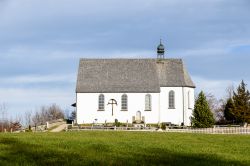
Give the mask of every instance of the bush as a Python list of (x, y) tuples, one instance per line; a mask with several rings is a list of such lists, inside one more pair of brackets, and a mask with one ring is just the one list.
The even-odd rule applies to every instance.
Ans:
[(115, 119), (115, 123), (113, 124), (117, 127), (120, 127), (121, 123), (117, 120), (119, 119)]
[(166, 124), (164, 123), (161, 124), (161, 129), (164, 130), (166, 130)]
[(32, 132), (32, 130), (30, 129), (25, 129), (25, 132)]

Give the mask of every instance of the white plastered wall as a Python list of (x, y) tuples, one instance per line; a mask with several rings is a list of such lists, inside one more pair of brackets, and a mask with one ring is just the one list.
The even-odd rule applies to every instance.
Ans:
[[(126, 93), (128, 97), (128, 111), (121, 111), (121, 97), (124, 93), (102, 93), (105, 97), (105, 110), (103, 111), (98, 111), (98, 97), (101, 93), (77, 93), (77, 122), (78, 124), (87, 123), (92, 123), (97, 119), (96, 123), (114, 122), (116, 118), (120, 122), (126, 123), (128, 120), (128, 123), (132, 123), (132, 116), (136, 116), (136, 112), (139, 111), (141, 112), (141, 116), (145, 116), (145, 122), (148, 123), (158, 123), (159, 121), (159, 93), (149, 93), (151, 96), (152, 104), (152, 110), (150, 111), (145, 111), (145, 95), (148, 94), (148, 93)], [(111, 105), (107, 105), (110, 99), (114, 99), (116, 100), (118, 105), (114, 106), (113, 113), (113, 117), (112, 114), (112, 109)]]
[[(120, 122), (126, 123), (128, 120), (128, 123), (132, 123), (132, 117), (135, 116), (137, 111), (141, 111), (141, 116), (145, 116), (145, 122), (148, 123), (171, 122), (173, 124), (181, 125), (184, 120), (184, 125), (190, 126), (191, 122), (190, 119), (194, 106), (194, 88), (182, 87), (161, 87), (161, 93), (149, 93), (151, 95), (152, 109), (151, 111), (145, 111), (145, 96), (147, 93), (126, 93), (128, 97), (128, 111), (121, 111), (121, 96), (125, 93), (103, 93), (105, 97), (105, 111), (98, 111), (98, 98), (101, 93), (77, 93), (77, 124), (88, 123), (93, 123), (97, 119), (96, 123), (114, 122), (116, 118)], [(169, 109), (168, 105), (169, 99), (168, 93), (172, 90), (175, 92), (175, 109)], [(115, 99), (119, 105), (114, 106), (113, 115), (112, 117), (111, 105), (107, 105), (110, 99)], [(190, 98), (188, 102), (188, 93), (190, 93)]]
[[(191, 125), (190, 117), (192, 114), (192, 112), (194, 104), (194, 88), (182, 87), (161, 87), (160, 100), (160, 122), (171, 122), (172, 124), (181, 125), (184, 121), (184, 125), (189, 126)], [(175, 109), (169, 108), (169, 93), (172, 89), (175, 93)], [(190, 103), (188, 103), (188, 91), (190, 94)]]
[[(183, 103), (182, 92), (182, 88), (180, 87), (161, 87), (160, 100), (160, 108), (161, 122), (171, 122), (172, 124), (176, 124), (180, 125), (183, 121)], [(170, 109), (169, 106), (169, 93), (172, 89), (175, 93), (175, 107), (174, 109)]]
[(194, 88), (185, 87), (183, 88), (184, 90), (184, 100), (185, 98), (184, 103), (185, 108), (184, 111), (184, 123), (186, 126), (190, 126), (191, 124), (191, 118), (194, 107), (195, 100), (194, 97)]

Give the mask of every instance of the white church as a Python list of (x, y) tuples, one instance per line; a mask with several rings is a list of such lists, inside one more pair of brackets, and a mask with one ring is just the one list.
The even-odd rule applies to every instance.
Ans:
[(119, 122), (126, 123), (142, 123), (147, 124), (170, 123), (176, 125), (181, 125), (190, 126), (191, 122), (190, 118), (194, 107), (194, 90), (195, 86), (190, 77), (181, 59), (174, 59), (164, 58), (164, 47), (161, 41), (157, 49), (157, 58), (153, 59), (80, 59), (77, 79), (76, 92), (76, 120), (78, 124), (95, 123), (113, 123), (116, 118)]

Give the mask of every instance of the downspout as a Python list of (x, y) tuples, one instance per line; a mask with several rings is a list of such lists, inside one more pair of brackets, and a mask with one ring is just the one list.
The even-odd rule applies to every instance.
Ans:
[(76, 119), (76, 124), (78, 124), (77, 116), (78, 114), (78, 109), (77, 105), (78, 107), (77, 101), (78, 103), (77, 96), (77, 91), (76, 94), (76, 114), (75, 121)]
[(182, 87), (182, 91), (183, 103), (183, 127), (184, 125), (184, 113), (185, 109), (184, 102), (184, 87)]
[(161, 101), (160, 103), (161, 98), (161, 94), (160, 96), (161, 91), (160, 91), (159, 95), (159, 99), (158, 102), (159, 100), (158, 105), (158, 112), (159, 110), (158, 117), (158, 122), (160, 125), (160, 116), (161, 106), (160, 108), (161, 104)]

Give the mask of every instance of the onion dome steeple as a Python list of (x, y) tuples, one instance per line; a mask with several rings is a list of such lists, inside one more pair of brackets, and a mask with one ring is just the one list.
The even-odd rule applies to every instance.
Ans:
[(164, 44), (163, 46), (162, 41), (160, 38), (160, 43), (157, 48), (157, 59), (164, 59), (164, 54), (165, 50), (164, 49)]

